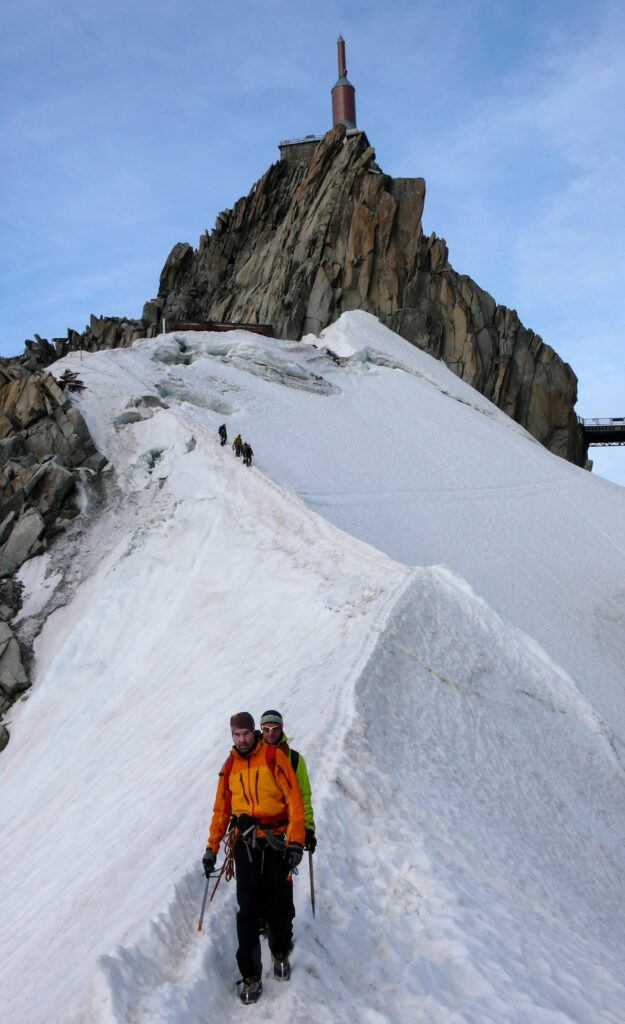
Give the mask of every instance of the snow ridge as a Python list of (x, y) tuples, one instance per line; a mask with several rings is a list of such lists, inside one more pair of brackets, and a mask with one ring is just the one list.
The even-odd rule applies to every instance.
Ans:
[[(221, 884), (200, 935), (196, 927), (204, 882), (200, 867), (217, 773), (228, 751), (227, 722), (233, 710), (281, 707), (292, 743), (306, 755), (313, 783), (319, 843), (314, 859), (318, 917), (311, 918), (306, 863), (296, 879), (296, 941), (290, 985), (267, 984), (255, 1017), (312, 1022), (463, 1024), (618, 1024), (625, 1016), (622, 976), (625, 722), (624, 492), (552, 457), (441, 364), (412, 348), (365, 314), (354, 312), (303, 344), (245, 335), (179, 334), (65, 361), (88, 385), (78, 400), (95, 440), (113, 466), (91, 511), (49, 555), (25, 568), (24, 629), (35, 635), (36, 681), (27, 701), (14, 707), (11, 742), (0, 760), (3, 870), (0, 876), (3, 1018), (14, 1024), (203, 1024), (208, 1018), (242, 1022), (252, 1012), (235, 1001), (234, 886)], [(255, 447), (255, 466), (249, 471), (216, 438), (223, 421)]]

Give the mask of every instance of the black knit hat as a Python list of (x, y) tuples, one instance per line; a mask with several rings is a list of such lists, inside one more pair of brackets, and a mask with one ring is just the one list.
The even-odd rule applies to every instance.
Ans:
[(261, 727), (268, 724), (274, 724), (279, 725), (282, 729), (283, 725), (283, 720), (282, 716), (278, 711), (272, 710), (268, 710), (263, 713), (260, 723)]
[(230, 726), (231, 730), (238, 729), (255, 731), (255, 725), (254, 720), (250, 713), (246, 712), (241, 712), (232, 716), (230, 720)]

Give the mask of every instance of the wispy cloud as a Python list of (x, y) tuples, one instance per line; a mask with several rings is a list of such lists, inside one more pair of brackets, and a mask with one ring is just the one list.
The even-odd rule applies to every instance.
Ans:
[[(625, 64), (623, 57), (625, 10), (609, 5), (592, 33), (581, 42), (578, 31), (550, 33), (525, 67), (497, 81), (498, 90), (485, 99), (468, 98), (464, 121), (447, 132), (431, 133), (423, 147), (430, 187), (426, 223), (445, 235), (448, 223), (451, 262), (492, 292), (499, 301), (517, 308), (525, 322), (544, 336), (578, 370), (592, 342), (598, 368), (617, 350), (622, 360), (621, 327), (617, 301), (625, 274), (625, 194), (622, 185), (625, 145), (622, 111), (625, 101)], [(415, 149), (408, 159), (417, 162)]]

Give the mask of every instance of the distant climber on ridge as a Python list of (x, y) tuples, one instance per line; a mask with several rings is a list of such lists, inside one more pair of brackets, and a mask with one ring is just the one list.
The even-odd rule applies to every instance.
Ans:
[(221, 442), (221, 446), (225, 446), (227, 442), (227, 433), (226, 424), (219, 425), (218, 432)]
[(251, 466), (252, 462), (253, 451), (250, 444), (245, 441), (242, 446), (242, 450), (243, 464), (249, 467)]

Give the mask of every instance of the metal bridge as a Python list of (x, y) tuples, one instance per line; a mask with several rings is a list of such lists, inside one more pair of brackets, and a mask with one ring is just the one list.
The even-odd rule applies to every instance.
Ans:
[(585, 443), (589, 446), (625, 446), (625, 417), (610, 418), (579, 419), (579, 424), (582, 429)]

